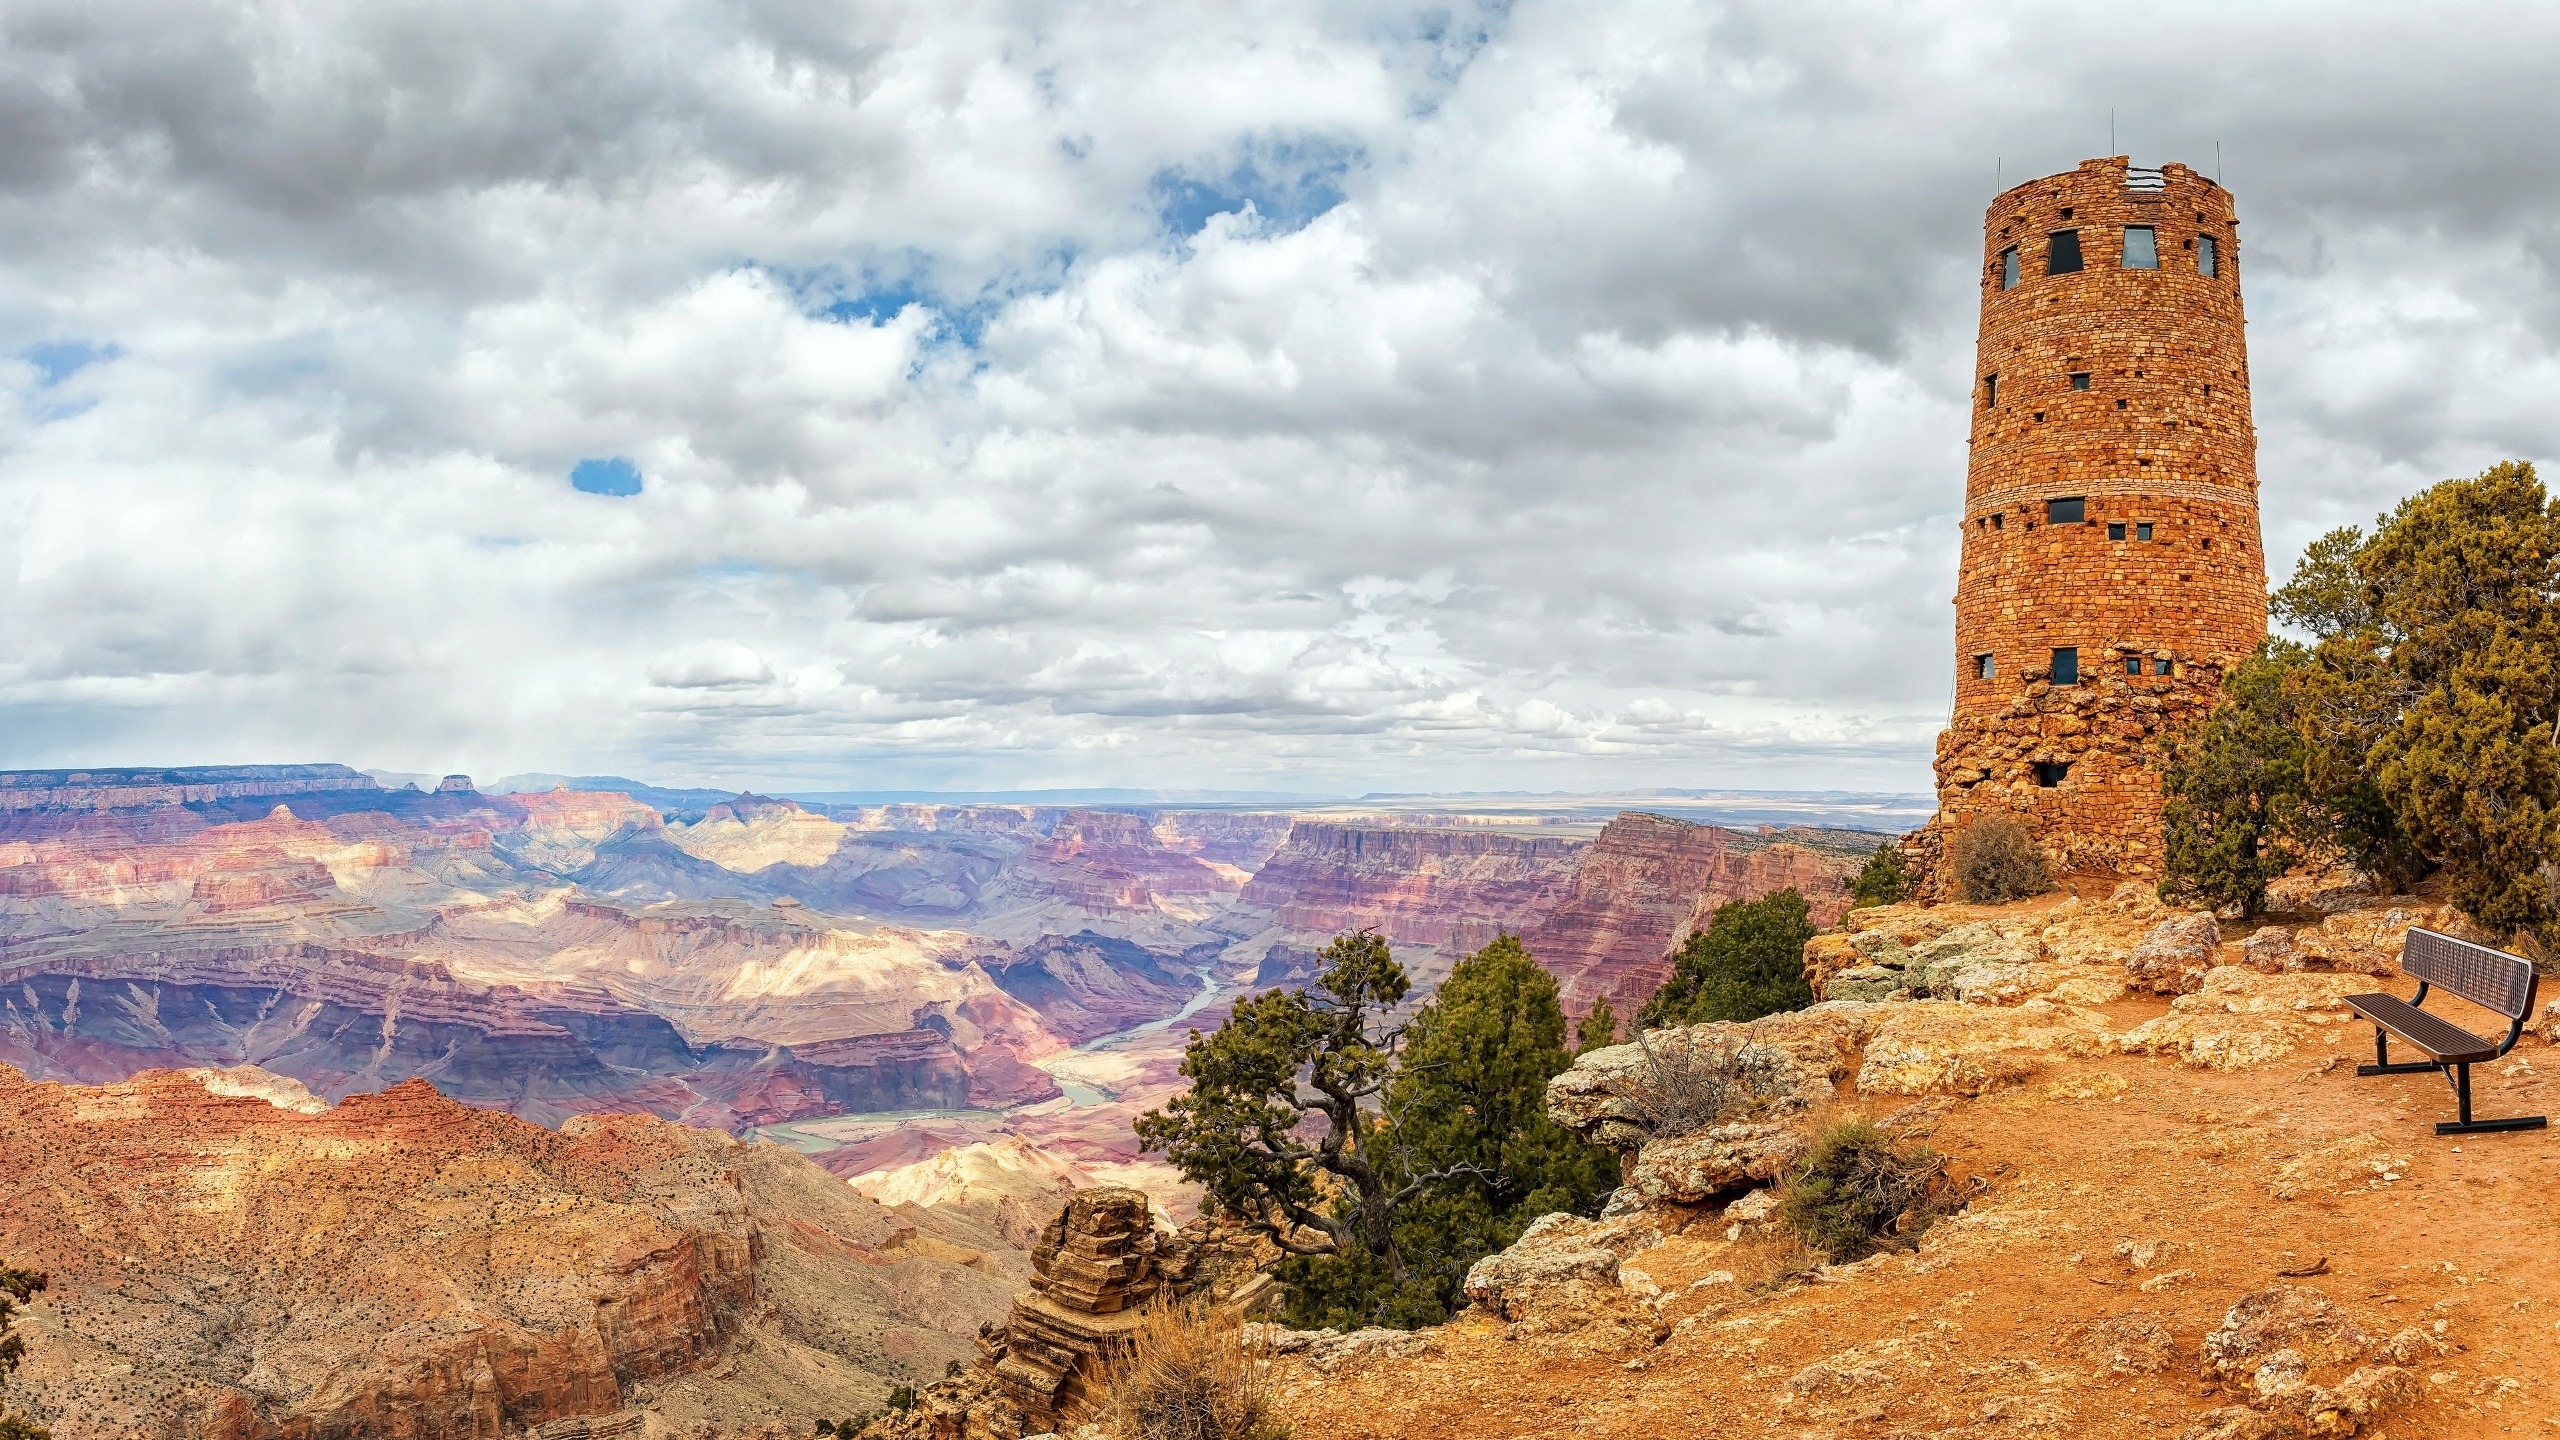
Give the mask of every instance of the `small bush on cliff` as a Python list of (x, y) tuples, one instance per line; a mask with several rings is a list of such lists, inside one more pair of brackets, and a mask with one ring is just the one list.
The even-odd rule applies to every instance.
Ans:
[(1779, 1218), (1810, 1248), (1834, 1263), (1843, 1263), (1885, 1250), (1911, 1248), (1932, 1221), (1953, 1207), (1943, 1157), (1920, 1145), (1897, 1146), (1871, 1122), (1851, 1117), (1825, 1127), (1806, 1156), (1785, 1177), (1780, 1195)]
[(1139, 1318), (1128, 1348), (1109, 1371), (1104, 1407), (1110, 1431), (1121, 1440), (1287, 1440), (1289, 1429), (1277, 1416), (1276, 1397), (1271, 1386), (1267, 1343), (1248, 1337), (1238, 1321), (1195, 1301), (1156, 1305)]
[(1898, 903), (1906, 898), (1908, 889), (1904, 858), (1898, 843), (1889, 841), (1880, 846), (1872, 853), (1850, 885), (1850, 895), (1854, 906), (1867, 907)]
[(1292, 1326), (1418, 1326), (1447, 1318), (1473, 1261), (1508, 1244), (1537, 1215), (1559, 1210), (1592, 1213), (1617, 1181), (1612, 1157), (1559, 1127), (1544, 1114), (1545, 1082), (1571, 1064), (1555, 983), (1509, 934), (1462, 961), (1406, 1025), (1385, 1018), (1407, 993), (1407, 981), (1383, 940), (1366, 932), (1338, 937), (1324, 952), (1327, 966), (1311, 990), (1273, 991), (1244, 1002), (1215, 1035), (1192, 1034), (1181, 1069), (1193, 1087), (1137, 1121), (1139, 1138), (1204, 1187), (1220, 1209), (1262, 1229), (1290, 1256), (1278, 1269)]
[(1753, 901), (1734, 901), (1719, 907), (1707, 928), (1692, 934), (1674, 958), (1671, 975), (1637, 1013), (1636, 1026), (1645, 1029), (1720, 1021), (1744, 1022), (1809, 1005), (1815, 998), (1803, 970), (1804, 945), (1817, 933), (1810, 921), (1808, 902), (1791, 886)]
[[(42, 1273), (0, 1265), (0, 1383), (16, 1371), (23, 1357), (25, 1346), (23, 1338), (11, 1333), (14, 1328), (16, 1307), (30, 1301), (33, 1295), (48, 1288), (48, 1277)], [(50, 1431), (6, 1410), (5, 1404), (0, 1404), (0, 1440), (50, 1440)]]
[(1999, 904), (2043, 893), (2054, 888), (2040, 847), (2024, 825), (2005, 814), (1980, 815), (1948, 840), (1945, 853), (1959, 898), (1970, 904)]

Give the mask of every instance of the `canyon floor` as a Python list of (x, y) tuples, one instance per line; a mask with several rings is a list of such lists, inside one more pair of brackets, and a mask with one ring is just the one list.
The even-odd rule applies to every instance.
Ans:
[[(2227, 1429), (2248, 1382), (2202, 1375), (2199, 1346), (2243, 1296), (2278, 1285), (2313, 1286), (2376, 1343), (2415, 1327), (2427, 1342), (2407, 1363), (2420, 1398), (2370, 1422), (2369, 1437), (2551, 1434), (2560, 1417), (2560, 1135), (2548, 1130), (2438, 1138), (2431, 1125), (2455, 1114), (2448, 1086), (2434, 1074), (2357, 1077), (2372, 1053), (2371, 1028), (2338, 1017), (2333, 1001), (2295, 995), (2270, 1059), (2219, 1070), (2180, 1053), (2034, 1055), (2017, 1081), (1941, 1098), (1925, 1140), (1989, 1188), (1918, 1248), (1751, 1294), (1773, 1265), (1771, 1241), (1727, 1238), (1728, 1221), (1708, 1208), (1664, 1242), (1624, 1261), (1662, 1291), (1662, 1342), (1606, 1326), (1547, 1330), (1472, 1314), (1404, 1346), (1320, 1368), (1304, 1359), (1282, 1361), (1287, 1408), (1300, 1436), (1387, 1440), (1754, 1435), (1801, 1437), (2206, 1436), (2307, 1432)], [(2475, 1070), (2475, 1105), (2482, 1116), (2560, 1111), (2560, 1048), (2529, 1038), (2504, 1061)], [(2115, 1036), (2193, 1019), (2164, 997), (2136, 995), (2088, 1008)], [(1910, 1090), (1863, 1095), (1852, 1079), (1834, 1104), (1879, 1115), (1911, 1105)], [(2459, 1023), (2501, 1034), (2486, 1013), (2436, 1000)], [(2416, 987), (2396, 977), (2370, 983), (2406, 996)]]

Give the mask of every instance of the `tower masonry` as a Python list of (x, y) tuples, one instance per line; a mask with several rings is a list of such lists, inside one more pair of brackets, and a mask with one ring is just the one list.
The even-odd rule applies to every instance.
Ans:
[(2260, 540), (2235, 209), (2228, 191), (2180, 163), (2147, 170), (2116, 156), (2020, 185), (1999, 196), (1986, 214), (1981, 313), (1955, 622), (1956, 672), (1951, 718), (1937, 745), (1938, 814), (1918, 837), (1924, 894), (1945, 894), (1944, 841), (1984, 813), (2012, 812), (2033, 830), (2063, 875), (2156, 877), (2161, 863), (2161, 787), (2153, 764), (2159, 738), (2212, 705), (2224, 670), (2266, 635), (2266, 570)]

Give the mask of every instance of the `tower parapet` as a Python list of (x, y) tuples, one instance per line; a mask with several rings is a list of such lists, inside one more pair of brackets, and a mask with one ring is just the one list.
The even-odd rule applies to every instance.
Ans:
[(2266, 635), (2266, 577), (2260, 539), (2236, 218), (2230, 193), (2182, 164), (2142, 170), (2115, 156), (2015, 187), (1986, 212), (1982, 302), (1956, 615), (1957, 667), (1953, 712), (1937, 748), (1938, 815), (1921, 835), (1926, 891), (1943, 890), (1942, 867), (1930, 863), (1948, 836), (1985, 812), (2012, 812), (2027, 822), (2065, 874), (2156, 877), (2161, 859), (2161, 790), (2151, 757), (2159, 736), (2212, 704), (2224, 670)]

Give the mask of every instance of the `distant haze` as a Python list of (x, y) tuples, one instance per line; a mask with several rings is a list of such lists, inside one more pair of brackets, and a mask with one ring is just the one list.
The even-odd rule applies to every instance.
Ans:
[(1132, 7), (391, 4), (331, 7), (27, 0), (0, 26), (0, 765), (181, 764), (329, 756), (416, 774), (554, 772), (770, 791), (1214, 790), (1318, 797), (1379, 791), (1922, 790), (1950, 691), (1950, 621), (1982, 209), (1999, 187), (2111, 151), (2215, 168), (2238, 195), (2268, 547), (2279, 577), (2306, 540), (2437, 478), (2553, 451), (2560, 177), (2547, 155), (2560, 11), (2523, 5), (2102, 7), (1522, 4)]

